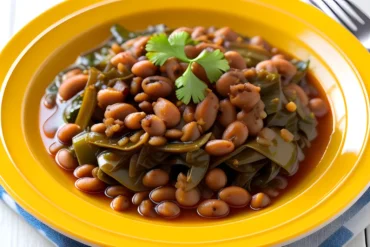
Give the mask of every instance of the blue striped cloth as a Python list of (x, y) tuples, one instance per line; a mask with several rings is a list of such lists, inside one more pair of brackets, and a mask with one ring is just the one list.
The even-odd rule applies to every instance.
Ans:
[[(344, 245), (350, 241), (355, 236), (365, 229), (370, 223), (370, 187), (356, 203), (343, 214), (332, 222), (316, 232), (302, 239), (288, 245), (288, 247), (313, 247), (317, 246), (322, 247), (339, 247)], [(85, 245), (69, 238), (54, 230), (38, 220), (24, 210), (6, 193), (2, 187), (0, 187), (0, 195), (2, 200), (14, 211), (21, 216), (41, 234), (58, 247), (85, 247)]]

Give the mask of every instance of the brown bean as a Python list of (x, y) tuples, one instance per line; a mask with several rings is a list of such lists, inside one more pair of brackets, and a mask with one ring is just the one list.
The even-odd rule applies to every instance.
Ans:
[(184, 48), (184, 53), (185, 51), (186, 57), (187, 57), (191, 59), (192, 59), (196, 57), (200, 54), (200, 50), (195, 47), (196, 46), (190, 45), (186, 45)]
[(97, 176), (99, 169), (99, 167), (95, 167), (92, 171), (92, 177), (97, 178), (99, 178)]
[(209, 199), (204, 201), (197, 207), (197, 213), (201, 216), (207, 218), (220, 218), (225, 217), (229, 214), (230, 210), (228, 204), (221, 200), (213, 199)]
[(119, 212), (127, 210), (130, 206), (130, 202), (128, 198), (126, 196), (120, 195), (119, 195), (112, 200), (111, 204), (111, 208), (114, 210)]
[(122, 50), (121, 46), (117, 43), (113, 43), (111, 46), (111, 50), (116, 54), (119, 54), (117, 53), (122, 52)]
[(231, 103), (229, 99), (224, 99), (220, 101), (220, 103), (219, 114), (217, 119), (220, 124), (224, 127), (226, 127), (230, 124), (236, 120), (236, 110), (235, 106)]
[(195, 118), (202, 129), (204, 133), (205, 132), (213, 125), (216, 119), (219, 107), (219, 102), (218, 98), (214, 93), (210, 91), (207, 95), (205, 99), (197, 105), (195, 112)]
[(68, 171), (72, 171), (73, 170), (79, 165), (77, 160), (68, 149), (64, 148), (58, 151), (55, 157), (55, 159), (58, 165), (64, 169)]
[(125, 126), (130, 129), (140, 129), (141, 127), (141, 120), (145, 118), (146, 116), (147, 115), (143, 112), (135, 112), (127, 115), (124, 121)]
[(74, 171), (73, 174), (76, 178), (88, 177), (92, 177), (92, 170), (97, 166), (90, 164), (79, 165)]
[(149, 200), (145, 200), (143, 201), (142, 201), (138, 208), (138, 213), (143, 216), (146, 217), (156, 217), (156, 213), (155, 211), (153, 202)]
[(134, 75), (145, 78), (146, 77), (155, 75), (157, 68), (153, 63), (147, 60), (143, 60), (145, 61), (140, 61), (134, 64), (131, 70)]
[(49, 153), (53, 155), (57, 155), (55, 154), (61, 149), (67, 147), (59, 142), (55, 142), (53, 143), (49, 146)]
[(299, 98), (302, 105), (307, 106), (309, 102), (309, 99), (307, 95), (303, 89), (299, 86), (297, 84), (293, 84), (293, 83), (285, 87), (285, 90), (287, 90), (291, 92), (294, 92), (298, 97)]
[(184, 189), (178, 188), (175, 194), (177, 202), (182, 206), (187, 207), (192, 207), (196, 205), (200, 200), (200, 191), (196, 188), (186, 191), (182, 190)]
[(162, 186), (167, 184), (169, 180), (169, 174), (166, 172), (160, 169), (154, 169), (152, 170), (151, 170), (145, 174), (142, 181), (145, 186), (150, 187), (155, 187)]
[(139, 103), (145, 101), (149, 101), (150, 99), (149, 95), (143, 92), (140, 93), (139, 93), (134, 97), (134, 101)]
[(270, 61), (274, 62), (273, 63), (273, 64), (277, 69), (282, 78), (282, 80), (285, 85), (290, 82), (290, 81), (297, 72), (297, 68), (291, 62), (284, 59), (280, 59), (278, 58)]
[(169, 78), (160, 76), (152, 76), (145, 78), (142, 82), (142, 87), (145, 93), (146, 93), (151, 97), (156, 98), (163, 97), (167, 97), (171, 93), (174, 88), (174, 84)]
[(195, 115), (194, 117), (195, 111), (195, 110), (193, 106), (189, 105), (187, 105), (184, 110), (183, 113), (183, 118), (185, 122), (185, 123), (189, 123), (195, 120)]
[(234, 51), (229, 51), (224, 54), (224, 55), (229, 64), (231, 68), (233, 68), (241, 70), (246, 69), (246, 62), (245, 60), (238, 52)]
[(183, 133), (181, 130), (175, 129), (168, 129), (170, 130), (166, 130), (165, 135), (166, 138), (171, 139), (180, 139), (182, 137)]
[(134, 77), (131, 82), (130, 85), (130, 94), (135, 96), (136, 95), (142, 90), (141, 86), (143, 79), (140, 77)]
[(230, 86), (230, 102), (234, 105), (246, 111), (247, 112), (251, 110), (260, 100), (260, 87), (257, 87), (252, 84), (248, 83), (246, 83), (242, 84), (234, 85)]
[(153, 113), (153, 107), (151, 103), (147, 101), (144, 101), (140, 103), (139, 106), (141, 110), (147, 114), (149, 114)]
[(176, 29), (171, 33), (171, 35), (176, 33), (179, 32), (187, 32), (190, 36), (192, 33), (193, 29), (189, 27), (180, 27)]
[(236, 186), (229, 186), (220, 191), (218, 195), (220, 199), (226, 202), (229, 206), (234, 207), (244, 207), (249, 204), (251, 200), (251, 196), (248, 191), (243, 188)]
[(172, 202), (167, 201), (159, 204), (155, 207), (155, 209), (158, 215), (162, 216), (162, 217), (167, 219), (171, 219), (175, 218), (179, 216), (181, 211), (178, 205)]
[(205, 42), (202, 42), (198, 44), (197, 43), (196, 47), (200, 54), (203, 50), (208, 49), (206, 50), (211, 51), (220, 50), (221, 52), (225, 52), (226, 51), (224, 47), (218, 44)]
[(177, 108), (175, 104), (174, 104), (168, 100), (163, 98), (158, 98), (158, 100), (157, 101), (153, 103), (153, 110), (155, 114), (156, 115), (161, 119), (163, 120), (167, 128), (171, 128), (177, 126), (180, 121), (181, 117), (179, 109)]
[(57, 138), (63, 143), (71, 143), (73, 137), (82, 131), (79, 125), (70, 123), (64, 125), (58, 130), (57, 134)]
[[(174, 81), (179, 77), (181, 76), (184, 71), (178, 60), (175, 58), (171, 58), (167, 60), (164, 65), (161, 66), (161, 72), (165, 72), (168, 77), (173, 81)], [(186, 47), (188, 46), (185, 46), (185, 54), (186, 52)], [(189, 55), (188, 57), (190, 58)]]
[(85, 86), (88, 80), (88, 75), (83, 74), (79, 74), (65, 80), (61, 85), (58, 90), (59, 94), (63, 100), (68, 100), (85, 88)]
[(146, 36), (142, 37), (140, 37), (136, 38), (135, 42), (134, 42), (132, 47), (131, 50), (133, 54), (137, 57), (144, 55), (145, 49), (145, 47), (150, 37)]
[(100, 180), (96, 178), (85, 177), (83, 178), (78, 178), (80, 179), (76, 180), (75, 185), (76, 188), (83, 192), (90, 193), (99, 193), (104, 191), (106, 186), (106, 184)]
[(183, 134), (181, 138), (181, 141), (184, 142), (193, 141), (197, 140), (200, 136), (201, 134), (197, 123), (193, 121), (194, 122), (187, 123), (187, 124), (183, 126), (182, 130)]
[(109, 88), (100, 90), (99, 91), (97, 95), (98, 106), (104, 109), (108, 106), (116, 103), (120, 103), (124, 101), (125, 98), (123, 93), (119, 91), (115, 90), (111, 88)]
[(172, 201), (176, 200), (176, 188), (169, 186), (165, 186), (154, 189), (150, 192), (149, 197), (154, 203), (159, 203), (163, 201)]
[(46, 108), (51, 109), (56, 105), (56, 95), (54, 94), (46, 94), (44, 98), (43, 103)]
[(192, 39), (194, 39), (198, 38), (198, 37), (206, 34), (206, 29), (204, 27), (200, 26), (194, 28), (192, 33), (191, 34)]
[(218, 79), (218, 80), (216, 83), (216, 89), (219, 94), (224, 97), (227, 97), (230, 92), (230, 86), (246, 82), (243, 72), (239, 71), (230, 71), (225, 73)]
[(264, 60), (266, 61), (259, 62), (256, 66), (256, 70), (259, 71), (264, 70), (271, 73), (278, 73), (278, 71), (273, 62), (271, 61), (273, 60)]
[(240, 122), (241, 121), (248, 127), (248, 131), (250, 136), (256, 136), (263, 128), (263, 120), (257, 115), (252, 111), (248, 113), (244, 112), (246, 111), (241, 111), (237, 114), (237, 118)]
[(265, 40), (260, 36), (255, 36), (250, 39), (250, 44), (253, 45), (260, 46), (266, 48), (267, 48), (266, 46), (267, 44)]
[(116, 66), (120, 63), (122, 63), (127, 69), (131, 69), (132, 67), (137, 61), (129, 51), (125, 51), (120, 53), (119, 53), (115, 55), (115, 56), (111, 58), (110, 62), (115, 66)]
[(216, 36), (220, 36), (224, 38), (225, 40), (230, 41), (236, 41), (239, 36), (236, 32), (235, 32), (229, 27), (224, 27), (215, 31), (214, 35)]
[(243, 122), (239, 121), (235, 121), (229, 125), (226, 129), (223, 134), (222, 139), (227, 140), (229, 140), (233, 142), (236, 148), (242, 145), (247, 140), (248, 136), (248, 129), (247, 127)]
[(104, 123), (98, 123), (91, 126), (91, 130), (92, 132), (103, 133), (101, 134), (105, 133), (106, 127)]
[(141, 121), (141, 125), (144, 130), (151, 136), (161, 136), (165, 134), (166, 128), (165, 124), (162, 119), (155, 115), (148, 115)]
[(218, 168), (214, 168), (214, 169), (208, 171), (205, 177), (205, 182), (207, 186), (211, 189), (215, 191), (217, 191), (224, 187), (226, 185), (227, 181), (227, 177), (225, 173), (222, 169)]
[(206, 73), (205, 69), (200, 65), (198, 63), (194, 62), (192, 65), (192, 71), (196, 77), (197, 77), (201, 80), (207, 83), (209, 82), (209, 80)]
[(222, 156), (232, 152), (233, 151), (235, 147), (233, 143), (233, 142), (226, 140), (220, 140), (216, 139), (214, 140), (208, 141), (205, 147), (205, 150), (208, 154), (216, 156)]
[(149, 145), (156, 146), (162, 146), (166, 144), (167, 143), (167, 139), (165, 137), (161, 136), (154, 136), (150, 137), (150, 138), (148, 142)]
[(264, 193), (258, 193), (254, 195), (253, 195), (251, 200), (251, 204), (250, 205), (252, 209), (259, 209), (263, 208), (267, 206), (271, 203), (271, 198), (270, 200), (269, 196)]
[(63, 75), (62, 80), (65, 81), (67, 79), (79, 74), (82, 74), (82, 70), (78, 68), (70, 70), (68, 72)]
[(109, 105), (106, 109), (104, 115), (104, 116), (106, 119), (110, 118), (117, 119), (123, 121), (124, 121), (127, 116), (132, 113), (137, 112), (136, 108), (130, 104), (124, 103), (115, 103), (117, 104)]
[(125, 197), (129, 197), (133, 194), (125, 187), (120, 185), (115, 185), (107, 187), (105, 191), (105, 195), (110, 198), (114, 198), (120, 195), (127, 196)]
[(325, 102), (322, 99), (318, 98), (314, 98), (309, 101), (309, 107), (312, 111), (316, 117), (322, 117), (324, 116), (328, 113), (328, 109)]
[(149, 195), (149, 191), (145, 191), (141, 192), (138, 192), (134, 194), (132, 198), (132, 202), (133, 204), (138, 206), (139, 205), (146, 199), (147, 199)]

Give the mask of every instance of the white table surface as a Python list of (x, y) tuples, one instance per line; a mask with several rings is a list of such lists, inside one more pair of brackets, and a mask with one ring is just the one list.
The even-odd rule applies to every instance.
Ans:
[[(50, 7), (62, 1), (63, 0), (0, 0), (0, 50), (9, 39), (9, 38), (29, 21)], [(47, 247), (54, 246), (38, 232), (12, 211), (2, 202), (0, 202), (0, 247), (22, 247), (26, 246), (37, 247)], [(370, 226), (367, 230), (356, 236), (348, 245), (348, 247), (370, 247)], [(370, 0), (352, 0), (356, 3), (366, 12), (370, 15)], [(334, 0), (326, 0), (330, 2)], [(366, 244), (366, 238), (368, 243)]]

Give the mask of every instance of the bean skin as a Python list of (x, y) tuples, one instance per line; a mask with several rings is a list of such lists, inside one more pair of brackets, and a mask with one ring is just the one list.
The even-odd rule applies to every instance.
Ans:
[(157, 68), (153, 63), (147, 60), (143, 60), (145, 61), (140, 61), (134, 64), (131, 70), (134, 75), (144, 78), (155, 75)]
[(184, 51), (187, 57), (191, 59), (195, 58), (196, 57), (200, 54), (200, 50), (198, 49), (194, 46), (190, 45), (186, 45), (184, 48)]
[(218, 122), (224, 127), (226, 127), (230, 124), (236, 120), (236, 110), (235, 106), (231, 103), (229, 99), (224, 99), (220, 101), (220, 103), (219, 114), (217, 118)]
[(176, 191), (175, 196), (177, 201), (181, 206), (188, 207), (192, 207), (196, 205), (200, 200), (200, 191), (196, 188), (192, 189), (188, 191), (184, 191), (183, 189), (179, 188)]
[(64, 148), (59, 150), (55, 157), (55, 159), (58, 165), (64, 169), (68, 171), (72, 171), (78, 166), (78, 162), (77, 160), (68, 149)]
[[(171, 58), (167, 60), (163, 66), (161, 66), (161, 72), (165, 72), (168, 77), (173, 81), (174, 81), (179, 77), (181, 76), (184, 71), (178, 60), (175, 58)], [(185, 46), (185, 54), (186, 52), (186, 47), (188, 46)], [(189, 55), (188, 57), (190, 58)]]
[(99, 193), (104, 191), (106, 186), (106, 184), (100, 180), (96, 178), (85, 177), (83, 178), (79, 178), (75, 183), (75, 187), (81, 191), (87, 193)]
[(194, 122), (187, 123), (182, 129), (183, 134), (181, 138), (181, 141), (184, 142), (193, 141), (197, 140), (200, 136), (201, 134), (198, 127), (197, 123), (193, 121)]
[(116, 66), (120, 63), (121, 63), (126, 66), (127, 69), (131, 69), (132, 67), (137, 61), (129, 51), (125, 51), (120, 53), (119, 53), (113, 57), (112, 57), (110, 61), (112, 65)]
[(79, 166), (74, 170), (73, 175), (77, 178), (88, 177), (92, 177), (92, 170), (97, 166), (89, 164), (85, 164), (80, 166)]
[(139, 93), (140, 93), (142, 89), (141, 85), (143, 80), (141, 77), (134, 77), (131, 82), (130, 85), (130, 94), (134, 96), (135, 96)]
[(271, 203), (271, 198), (270, 200), (269, 196), (264, 193), (258, 193), (254, 195), (253, 195), (250, 206), (251, 206), (252, 209), (256, 209), (257, 210), (266, 207)]
[(84, 89), (88, 79), (88, 75), (83, 74), (79, 74), (65, 80), (61, 85), (58, 90), (59, 94), (63, 100), (68, 100), (78, 93), (79, 92)]
[(260, 88), (255, 86), (249, 83), (246, 83), (242, 84), (234, 85), (230, 86), (230, 102), (234, 105), (246, 111), (247, 112), (251, 110), (260, 100)]
[(229, 27), (224, 27), (215, 31), (214, 35), (216, 36), (220, 36), (224, 38), (228, 41), (236, 41), (239, 36), (236, 32), (235, 32)]
[(129, 199), (125, 196), (121, 195), (119, 195), (112, 200), (111, 204), (111, 208), (116, 211), (120, 212), (125, 211), (130, 207), (130, 203)]
[(148, 198), (149, 194), (149, 191), (144, 191), (142, 192), (138, 192), (133, 195), (132, 199), (132, 203), (137, 206), (141, 204), (144, 200)]
[(244, 207), (249, 204), (251, 200), (251, 196), (248, 191), (243, 188), (236, 186), (229, 186), (220, 191), (218, 195), (220, 199), (224, 201), (231, 207), (235, 207), (239, 208), (240, 207)]
[(224, 54), (224, 55), (229, 64), (231, 68), (233, 68), (241, 70), (246, 69), (246, 62), (245, 60), (238, 52), (234, 51), (229, 51)]
[(142, 201), (138, 208), (138, 210), (139, 214), (145, 217), (156, 217), (156, 213), (155, 211), (153, 202), (152, 202), (149, 200), (146, 200)]
[(167, 184), (169, 180), (169, 174), (166, 172), (160, 169), (154, 169), (152, 170), (151, 170), (145, 174), (142, 181), (145, 186), (153, 188), (154, 187), (162, 186)]
[(159, 204), (155, 207), (157, 214), (164, 218), (168, 219), (172, 219), (177, 217), (179, 216), (181, 211), (178, 205), (172, 202), (166, 201)]
[(91, 130), (92, 132), (103, 133), (101, 134), (105, 133), (106, 127), (104, 123), (98, 123), (91, 126)]
[(126, 117), (127, 116), (132, 113), (137, 112), (137, 109), (133, 106), (131, 104), (123, 103), (115, 103), (117, 104), (109, 105), (106, 109), (104, 116), (107, 120), (109, 118), (118, 119), (122, 121), (124, 121)]
[(237, 118), (238, 120), (243, 122), (248, 128), (248, 132), (250, 136), (256, 136), (263, 128), (263, 120), (253, 112), (246, 113), (245, 111), (241, 111), (237, 114)]
[(206, 29), (204, 28), (205, 27), (199, 26), (194, 28), (192, 33), (191, 35), (192, 39), (194, 39), (198, 38), (198, 37), (206, 34)]
[(274, 66), (277, 68), (278, 72), (282, 77), (283, 83), (286, 84), (290, 81), (297, 72), (297, 68), (293, 64), (286, 60), (277, 58), (278, 59), (270, 60), (272, 61)]
[(153, 103), (153, 110), (155, 114), (156, 115), (161, 119), (163, 120), (167, 128), (172, 128), (176, 126), (180, 121), (181, 117), (179, 109), (173, 103), (166, 99), (162, 98), (158, 98), (158, 100), (157, 101)]
[(148, 115), (141, 121), (141, 125), (144, 130), (151, 136), (161, 136), (165, 134), (166, 128), (165, 124), (158, 116), (154, 115)]
[(154, 203), (159, 203), (163, 201), (175, 201), (176, 199), (176, 188), (169, 186), (165, 186), (154, 189), (150, 192), (149, 197)]
[(208, 93), (205, 99), (197, 105), (195, 112), (195, 118), (202, 129), (204, 133), (205, 132), (212, 127), (216, 119), (219, 107), (219, 101), (217, 96), (212, 92), (208, 92)]
[(302, 105), (307, 106), (309, 102), (309, 99), (307, 95), (301, 87), (296, 84), (290, 84), (284, 88), (286, 89), (284, 90), (292, 91), (290, 92), (295, 92), (296, 94), (300, 100), (302, 104)]
[(131, 50), (136, 57), (139, 57), (143, 55), (145, 51), (145, 47), (150, 37), (146, 36), (142, 36), (144, 37), (138, 37), (133, 44)]
[(209, 199), (204, 201), (199, 205), (197, 209), (197, 213), (201, 216), (207, 218), (220, 218), (225, 217), (229, 214), (230, 210), (228, 204), (221, 200), (213, 199)]
[(174, 87), (174, 85), (172, 81), (166, 77), (158, 76), (152, 76), (145, 78), (142, 82), (142, 87), (145, 93), (146, 93), (151, 97), (156, 98), (163, 97), (167, 97), (172, 91)]
[(215, 191), (217, 191), (224, 187), (226, 185), (227, 181), (227, 177), (225, 173), (222, 169), (218, 168), (211, 169), (213, 170), (208, 171), (205, 177), (205, 182), (207, 186), (211, 189)]
[(49, 147), (49, 153), (53, 155), (56, 155), (59, 150), (66, 147), (67, 146), (63, 146), (65, 145), (60, 143), (60, 142), (56, 142), (52, 143)]
[(186, 123), (187, 123), (191, 122), (195, 120), (195, 115), (194, 117), (195, 111), (195, 110), (193, 106), (189, 105), (187, 105), (184, 110), (183, 113), (183, 118)]
[(216, 89), (219, 94), (224, 97), (227, 97), (230, 92), (230, 86), (246, 82), (243, 72), (239, 71), (230, 71), (223, 74), (216, 83)]
[(153, 113), (153, 108), (151, 103), (147, 101), (144, 101), (140, 103), (139, 106), (140, 109), (147, 114), (149, 114)]
[(146, 113), (144, 112), (135, 112), (127, 115), (124, 121), (125, 126), (130, 129), (140, 129), (141, 127), (141, 120), (145, 118), (146, 117)]
[(322, 117), (326, 115), (328, 111), (328, 109), (325, 103), (322, 99), (318, 98), (314, 98), (309, 101), (309, 106), (312, 111), (315, 115), (317, 117)]
[(183, 132), (181, 130), (175, 129), (168, 129), (167, 131), (166, 129), (165, 136), (166, 138), (171, 139), (179, 139), (183, 136)]
[(274, 73), (278, 73), (278, 71), (273, 62), (271, 61), (273, 60), (266, 60), (261, 62), (256, 65), (256, 69), (257, 71), (266, 70), (267, 72)]
[(242, 122), (240, 121), (236, 121), (232, 123), (226, 128), (226, 129), (223, 134), (222, 139), (227, 140), (229, 140), (233, 142), (236, 148), (244, 144), (248, 137), (248, 130), (247, 126)]
[(114, 198), (120, 195), (127, 196), (125, 197), (130, 197), (132, 194), (128, 189), (123, 186), (119, 185), (115, 185), (107, 187), (105, 191), (105, 195), (110, 198)]
[(208, 154), (216, 156), (222, 156), (232, 152), (233, 151), (235, 147), (233, 143), (233, 142), (226, 140), (220, 140), (216, 139), (214, 140), (208, 141), (205, 147), (205, 150)]
[(209, 80), (206, 73), (205, 69), (200, 65), (198, 63), (194, 62), (192, 65), (192, 72), (201, 80), (207, 83), (209, 82)]
[(124, 101), (125, 97), (123, 93), (119, 91), (115, 90), (111, 88), (109, 88), (100, 90), (99, 91), (97, 95), (98, 106), (104, 109), (108, 106), (116, 103), (120, 103)]

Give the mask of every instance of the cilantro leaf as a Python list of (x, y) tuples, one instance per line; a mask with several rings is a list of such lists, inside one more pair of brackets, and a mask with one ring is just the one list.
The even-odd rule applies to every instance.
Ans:
[(208, 79), (212, 82), (213, 82), (217, 81), (222, 74), (224, 72), (230, 69), (228, 62), (225, 58), (224, 60), (224, 55), (220, 50), (216, 50), (212, 52), (207, 51), (203, 50), (201, 54), (200, 54), (193, 60), (195, 61), (199, 64), (205, 69)]
[(205, 97), (205, 90), (208, 86), (202, 81), (197, 77), (194, 74), (191, 69), (191, 65), (190, 63), (187, 69), (182, 76), (177, 79), (175, 83), (176, 83), (177, 88), (176, 95), (179, 100), (186, 104), (189, 104), (191, 98), (194, 103), (198, 103), (204, 99)]

